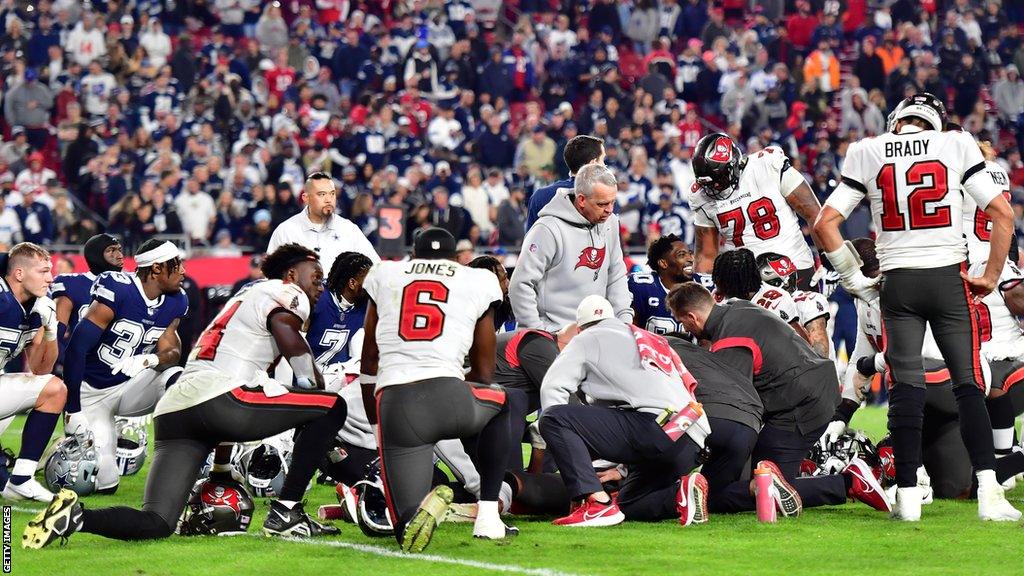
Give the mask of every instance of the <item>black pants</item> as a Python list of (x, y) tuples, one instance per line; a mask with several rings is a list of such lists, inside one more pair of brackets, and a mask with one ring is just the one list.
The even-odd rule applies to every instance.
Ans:
[(563, 405), (545, 409), (540, 422), (541, 433), (559, 469), (571, 498), (578, 499), (603, 490), (591, 463), (598, 458), (627, 465), (629, 472), (619, 491), (618, 503), (623, 513), (631, 520), (657, 520), (675, 516), (675, 498), (680, 477), (696, 468), (700, 447), (687, 435), (674, 442), (663, 431), (652, 414), (597, 406)]
[(712, 431), (706, 442), (710, 457), (703, 465), (701, 471), (708, 482), (710, 499), (714, 499), (716, 494), (729, 485), (739, 480), (749, 479), (749, 464), (751, 455), (758, 439), (758, 432), (746, 425), (720, 418), (709, 418)]
[(380, 436), (381, 474), (389, 507), (396, 522), (395, 536), (400, 542), (405, 527), (415, 514), (421, 502), (431, 489), (433, 473), (433, 445), (440, 440), (460, 438), (479, 448), (471, 456), (477, 465), (481, 478), (481, 501), (497, 501), (510, 446), (509, 415), (505, 391), (501, 387), (474, 385), (455, 378), (433, 378), (409, 384), (384, 387), (377, 395)]
[(367, 466), (378, 457), (378, 451), (343, 443), (340, 447), (347, 454), (339, 462), (328, 462), (321, 467), (323, 472), (336, 482), (342, 483), (351, 487), (357, 482), (365, 478)]
[(963, 441), (975, 470), (994, 469), (995, 461), (991, 423), (986, 409), (980, 351), (980, 338), (973, 299), (960, 274), (967, 266), (963, 263), (931, 269), (900, 269), (886, 272), (881, 282), (880, 303), (886, 347), (884, 354), (894, 381), (890, 394), (888, 421), (893, 440), (897, 485), (905, 487), (916, 486), (916, 471), (922, 460), (922, 443), (921, 436), (925, 395), (924, 363), (921, 354), (926, 325), (930, 326), (949, 371), (957, 403)]
[(141, 540), (167, 537), (172, 534), (200, 470), (210, 451), (222, 442), (245, 442), (263, 439), (299, 427), (291, 464), (282, 492), (282, 499), (299, 500), (313, 475), (319, 458), (326, 452), (336, 432), (343, 424), (347, 412), (345, 402), (332, 392), (294, 391), (272, 398), (265, 396), (260, 388), (242, 388), (235, 389), (188, 409), (159, 415), (155, 419), (155, 455), (147, 478), (142, 511), (126, 507), (85, 510), (83, 531), (121, 540)]
[[(767, 424), (761, 430), (750, 460), (754, 465), (761, 460), (770, 460), (777, 464), (783, 474), (799, 493), (805, 507), (841, 504), (847, 501), (845, 482), (841, 475), (834, 475), (804, 478), (799, 477), (801, 463), (813, 443), (819, 439), (825, 428), (824, 426), (802, 435), (796, 430), (787, 430)], [(713, 512), (739, 512), (756, 510), (756, 501), (749, 489), (749, 479), (743, 479), (732, 483), (709, 498), (709, 510)]]

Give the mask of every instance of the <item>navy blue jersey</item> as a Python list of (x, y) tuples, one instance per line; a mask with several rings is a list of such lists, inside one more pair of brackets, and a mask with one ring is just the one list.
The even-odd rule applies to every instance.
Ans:
[(19, 355), (24, 347), (32, 340), (41, 326), (41, 320), (38, 314), (29, 313), (36, 299), (30, 299), (28, 303), (24, 306), (20, 303), (3, 278), (0, 278), (0, 370), (12, 359)]
[(142, 354), (152, 353), (159, 338), (174, 320), (184, 316), (188, 313), (188, 299), (183, 290), (170, 294), (165, 294), (152, 301), (144, 295), (141, 283), (136, 275), (123, 272), (104, 272), (94, 282), (91, 293), (92, 300), (110, 307), (114, 312), (114, 317), (95, 348), (87, 353), (83, 380), (94, 388), (108, 388), (122, 383), (129, 378), (123, 374), (112, 375), (111, 366), (125, 358)]
[(368, 303), (347, 306), (344, 310), (335, 296), (325, 290), (319, 298), (311, 316), (310, 327), (306, 337), (318, 366), (325, 367), (331, 364), (348, 361), (352, 359), (349, 347), (352, 338), (363, 326)]
[(91, 290), (96, 276), (89, 272), (83, 273), (62, 274), (56, 277), (50, 287), (50, 298), (55, 300), (60, 297), (68, 297), (72, 304), (72, 308), (67, 327), (67, 334), (71, 334), (78, 322), (85, 314), (92, 300)]
[(667, 291), (661, 281), (659, 276), (654, 273), (632, 273), (628, 279), (628, 287), (633, 297), (633, 308), (636, 313), (634, 323), (638, 326), (656, 334), (685, 333), (685, 329), (673, 317), (666, 304)]

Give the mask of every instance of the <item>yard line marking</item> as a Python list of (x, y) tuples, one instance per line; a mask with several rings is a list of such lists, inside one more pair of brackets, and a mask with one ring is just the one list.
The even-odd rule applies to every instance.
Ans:
[(297, 538), (282, 538), (282, 540), (309, 545), (351, 549), (357, 551), (384, 557), (387, 557), (463, 566), (498, 572), (521, 574), (532, 576), (572, 576), (571, 574), (542, 568), (530, 568), (513, 565), (497, 564), (466, 559), (462, 559), (430, 554), (411, 554), (376, 546), (338, 541), (314, 541)]
[(17, 512), (24, 513), (36, 514), (45, 510), (45, 507), (39, 508), (29, 508), (18, 506), (14, 506), (3, 504), (3, 506), (9, 507), (13, 511)]

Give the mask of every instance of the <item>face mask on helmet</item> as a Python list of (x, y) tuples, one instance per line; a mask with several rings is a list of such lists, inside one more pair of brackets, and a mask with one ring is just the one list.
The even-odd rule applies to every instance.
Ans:
[(394, 524), (388, 509), (382, 482), (379, 476), (358, 481), (354, 487), (357, 494), (357, 523), (365, 535), (372, 537), (382, 537), (394, 535)]
[(145, 461), (148, 435), (144, 423), (133, 419), (117, 417), (114, 422), (118, 433), (116, 453), (117, 463), (121, 476), (135, 475), (142, 468)]
[(246, 482), (256, 496), (263, 497), (272, 497), (280, 495), (290, 463), (290, 452), (286, 452), (268, 443), (263, 443), (252, 450), (245, 462), (245, 474)]
[(188, 502), (179, 521), (176, 532), (181, 535), (228, 535), (245, 533), (251, 521), (254, 508), (252, 497), (240, 483), (231, 480), (217, 481), (201, 479), (194, 486), (190, 494)]
[[(816, 466), (809, 475), (818, 476), (838, 474), (847, 467), (854, 458), (861, 458), (876, 471), (880, 465), (878, 451), (870, 440), (862, 433), (858, 431), (851, 431), (843, 434), (833, 443), (822, 450), (816, 442), (812, 447), (805, 462), (809, 461)], [(802, 466), (801, 470), (806, 473), (808, 467)]]
[(98, 459), (95, 451), (93, 434), (89, 432), (86, 436), (70, 436), (60, 440), (55, 450), (46, 461), (44, 477), (47, 485), (52, 491), (56, 492), (64, 488), (70, 489), (80, 496), (86, 496), (93, 493), (96, 488), (96, 476), (98, 469)]

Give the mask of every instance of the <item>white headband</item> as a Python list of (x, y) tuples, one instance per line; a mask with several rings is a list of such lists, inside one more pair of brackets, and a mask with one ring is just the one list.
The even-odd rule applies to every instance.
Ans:
[(181, 253), (177, 246), (170, 241), (166, 241), (155, 248), (135, 256), (136, 264), (137, 268), (145, 268), (157, 263), (162, 263), (180, 257)]

